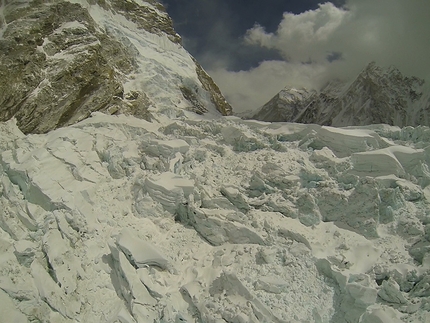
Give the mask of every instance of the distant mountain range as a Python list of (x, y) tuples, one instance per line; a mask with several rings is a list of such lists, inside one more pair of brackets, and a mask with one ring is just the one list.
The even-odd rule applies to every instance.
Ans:
[(378, 66), (373, 61), (351, 82), (330, 82), (321, 91), (303, 89), (285, 88), (276, 95), (267, 103), (247, 118), (273, 122), (281, 121), (303, 123), (307, 124), (311, 123), (334, 126), (356, 126), (383, 123), (402, 127), (407, 126), (430, 125), (430, 94), (424, 90), (424, 80), (414, 77), (403, 76), (399, 70), (392, 66), (385, 69)]

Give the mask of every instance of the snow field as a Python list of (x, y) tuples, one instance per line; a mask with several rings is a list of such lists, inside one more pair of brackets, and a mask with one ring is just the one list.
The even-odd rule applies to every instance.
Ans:
[(211, 120), (195, 117), (170, 120), (159, 114), (153, 123), (126, 116), (111, 116), (95, 113), (92, 117), (73, 126), (56, 130), (44, 135), (22, 135), (13, 121), (0, 124), (0, 310), (9, 320), (19, 322), (224, 322), (425, 322), (429, 320), (430, 293), (427, 276), (430, 264), (428, 193), (429, 174), (425, 135), (409, 141), (399, 137), (399, 129), (382, 126), (336, 129), (314, 125), (274, 124), (241, 120), (233, 117)]

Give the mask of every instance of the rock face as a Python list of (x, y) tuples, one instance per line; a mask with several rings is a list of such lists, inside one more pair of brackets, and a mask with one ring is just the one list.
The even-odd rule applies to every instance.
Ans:
[(39, 133), (74, 123), (87, 117), (94, 111), (130, 114), (147, 120), (151, 119), (151, 111), (163, 110), (170, 115), (180, 115), (185, 109), (197, 113), (231, 114), (231, 108), (209, 76), (181, 46), (181, 38), (173, 29), (171, 20), (160, 4), (154, 0), (146, 1), (99, 0), (85, 1), (9, 1), (3, 1), (0, 11), (0, 120), (5, 121), (15, 116), (22, 131)]
[(423, 93), (424, 80), (413, 77), (404, 77), (399, 70), (393, 67), (384, 70), (371, 62), (352, 83), (332, 82), (320, 91), (301, 89), (295, 89), (287, 88), (283, 90), (257, 111), (251, 118), (264, 121), (283, 121), (305, 123), (312, 123), (335, 126), (354, 126), (384, 123), (401, 127), (405, 126), (430, 125), (430, 102), (428, 93)]

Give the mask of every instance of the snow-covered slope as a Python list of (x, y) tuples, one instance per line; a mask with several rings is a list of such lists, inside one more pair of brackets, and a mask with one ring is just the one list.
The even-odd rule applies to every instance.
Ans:
[(236, 322), (367, 322), (430, 322), (430, 299), (429, 276), (430, 265), (429, 162), (430, 129), (423, 127), (401, 129), (384, 125), (358, 128), (335, 128), (310, 125), (245, 121), (232, 117), (210, 120), (186, 112), (188, 118), (172, 120), (159, 114), (153, 123), (130, 116), (110, 116), (99, 113), (74, 125), (41, 135), (25, 135), (19, 131), (14, 120), (0, 124), (0, 313), (2, 322)]
[[(10, 120), (0, 123), (0, 322), (91, 322), (122, 323), (173, 322), (242, 323), (246, 322), (385, 323), (430, 321), (430, 207), (430, 128), (400, 128), (384, 125), (348, 128), (282, 123), (274, 124), (223, 116), (231, 113), (231, 108), (209, 76), (183, 48), (164, 7), (152, 0), (90, 0), (50, 1), (6, 0), (0, 7), (0, 120)], [(323, 123), (342, 124), (370, 122), (411, 123), (420, 118), (427, 123), (428, 115), (419, 102), (429, 102), (429, 95), (420, 95), (420, 80), (402, 77), (396, 70), (383, 71), (371, 64), (353, 84), (331, 84), (320, 93), (303, 90), (283, 91), (272, 104), (282, 102), (275, 119), (286, 117), (306, 123), (316, 116)], [(415, 104), (414, 114), (402, 114), (404, 104)], [(264, 119), (274, 117), (271, 110), (262, 110)], [(385, 90), (388, 86), (396, 90), (394, 96)], [(383, 108), (373, 110), (375, 101)], [(397, 101), (399, 108), (388, 110)]]
[(74, 123), (87, 117), (94, 111), (101, 111), (112, 114), (123, 113), (150, 120), (152, 112), (161, 111), (172, 116), (180, 116), (184, 110), (215, 115), (230, 114), (231, 108), (209, 76), (181, 45), (181, 38), (173, 29), (171, 19), (157, 1), (127, 0), (72, 0), (68, 1), (58, 0), (48, 1), (8, 0), (0, 3), (0, 121), (8, 120), (13, 116), (17, 117), (19, 128), (25, 132), (39, 133)]
[(323, 125), (340, 126), (365, 125), (383, 123), (402, 127), (407, 126), (430, 125), (429, 113), (430, 109), (429, 93), (424, 88), (424, 81), (414, 77), (405, 77), (394, 66), (384, 70), (374, 63), (370, 63), (353, 82), (346, 83), (338, 82), (332, 82), (320, 91), (307, 91), (287, 88), (283, 90), (257, 111), (251, 114), (250, 118), (265, 121), (284, 121), (306, 123), (314, 123)]

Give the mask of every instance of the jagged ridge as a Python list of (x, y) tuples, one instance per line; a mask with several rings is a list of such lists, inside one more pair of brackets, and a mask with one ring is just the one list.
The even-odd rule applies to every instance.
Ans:
[(283, 90), (257, 111), (251, 118), (264, 121), (283, 121), (303, 123), (312, 123), (335, 126), (354, 126), (385, 123), (402, 127), (406, 126), (429, 125), (430, 102), (428, 93), (423, 93), (424, 85), (424, 80), (414, 77), (404, 77), (399, 70), (394, 67), (384, 69), (371, 62), (358, 76), (354, 81), (346, 83), (337, 81), (331, 82), (320, 91), (308, 91), (304, 89), (299, 90), (287, 88)]
[(152, 111), (164, 110), (169, 116), (180, 115), (185, 109), (198, 113), (231, 114), (231, 108), (211, 79), (180, 44), (181, 38), (173, 29), (172, 22), (161, 4), (155, 1), (119, 1), (115, 0), (99, 1), (8, 1), (1, 7), (0, 70), (0, 120), (4, 121), (16, 116), (20, 128), (25, 132), (43, 132), (74, 123), (87, 117), (94, 111), (131, 114), (150, 121)]

